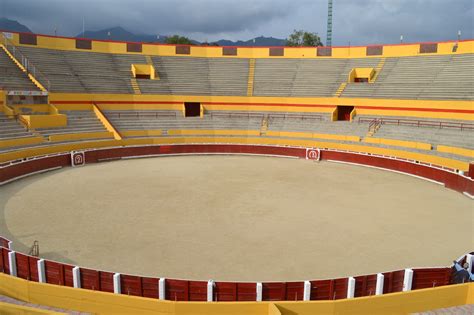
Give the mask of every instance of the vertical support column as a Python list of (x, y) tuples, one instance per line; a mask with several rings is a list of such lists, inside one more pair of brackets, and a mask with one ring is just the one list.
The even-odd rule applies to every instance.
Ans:
[(355, 286), (356, 282), (355, 278), (349, 276), (348, 281), (347, 298), (354, 298), (355, 290)]
[(116, 273), (113, 275), (113, 279), (114, 293), (117, 294), (121, 294), (121, 288), (120, 277), (120, 273)]
[(14, 251), (12, 251), (8, 253), (8, 258), (10, 270), (10, 275), (16, 277), (17, 275), (17, 271), (16, 256), (16, 252)]
[(44, 259), (41, 259), (37, 261), (38, 279), (40, 283), (46, 283), (45, 263)]
[(158, 286), (159, 298), (160, 300), (164, 300), (166, 299), (165, 290), (165, 278), (160, 278), (159, 281)]
[(258, 282), (260, 283), (256, 283), (256, 301), (262, 301), (263, 293), (263, 287), (262, 283)]
[(381, 295), (383, 294), (384, 282), (384, 275), (380, 273), (377, 274), (376, 283), (376, 287), (375, 294), (377, 295)]
[(304, 284), (304, 291), (303, 300), (305, 301), (309, 301), (311, 297), (311, 285), (310, 281), (305, 281)]
[(405, 269), (404, 279), (403, 284), (403, 291), (411, 291), (412, 288), (413, 274), (414, 273), (412, 269)]
[(72, 269), (73, 279), (73, 287), (76, 288), (81, 288), (80, 267), (76, 266)]
[(8, 249), (13, 250), (13, 243), (14, 242), (10, 241), (8, 243)]
[(209, 280), (207, 284), (207, 300), (208, 302), (212, 302), (213, 300), (213, 296), (214, 282), (213, 280)]

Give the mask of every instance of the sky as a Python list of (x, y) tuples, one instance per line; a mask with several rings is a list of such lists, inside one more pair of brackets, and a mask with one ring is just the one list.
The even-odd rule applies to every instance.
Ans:
[[(167, 35), (178, 34), (200, 41), (213, 41), (221, 39), (238, 40), (248, 40), (259, 36), (287, 38), (296, 28), (316, 33), (326, 42), (327, 0), (157, 0), (0, 0), (0, 16), (19, 21), (36, 33), (53, 34), (56, 28), (58, 36), (74, 36), (82, 32), (83, 18), (87, 30), (93, 31), (111, 27), (120, 26), (134, 33)], [(384, 43), (398, 43), (402, 34), (405, 42), (417, 42), (451, 40), (456, 39), (459, 29), (463, 39), (474, 37), (474, 0), (334, 0), (333, 25), (333, 45), (358, 45)]]

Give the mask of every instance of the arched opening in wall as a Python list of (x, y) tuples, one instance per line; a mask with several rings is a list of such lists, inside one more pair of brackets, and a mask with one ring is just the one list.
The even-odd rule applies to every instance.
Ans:
[(200, 117), (201, 113), (201, 103), (197, 102), (185, 102), (184, 105), (185, 113), (185, 117)]
[(354, 109), (354, 106), (337, 106), (337, 120), (340, 121), (350, 121), (351, 119), (351, 113)]

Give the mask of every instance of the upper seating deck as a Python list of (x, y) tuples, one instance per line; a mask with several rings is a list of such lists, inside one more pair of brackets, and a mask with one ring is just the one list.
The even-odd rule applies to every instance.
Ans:
[[(137, 79), (138, 86), (142, 94), (181, 95), (238, 96), (247, 96), (250, 58), (218, 58), (170, 56), (153, 56), (149, 58), (140, 54), (119, 54), (58, 50), (29, 47), (20, 47), (21, 51), (32, 60), (51, 82), (51, 92), (62, 92), (116, 94), (134, 94), (131, 82), (131, 64), (146, 64), (151, 61), (155, 68), (157, 80)], [(456, 55), (436, 55), (387, 58), (374, 83), (349, 83), (343, 91), (340, 97), (395, 99), (437, 99), (470, 100), (474, 99), (474, 54), (460, 54)], [(299, 97), (333, 97), (342, 83), (347, 82), (350, 71), (354, 68), (376, 68), (383, 59), (376, 58), (322, 58), (318, 59), (292, 58), (256, 58), (252, 96)]]
[(3, 49), (0, 48), (0, 90), (10, 90), (33, 91), (37, 91), (38, 89), (32, 82), (25, 73), (20, 70), (13, 62)]

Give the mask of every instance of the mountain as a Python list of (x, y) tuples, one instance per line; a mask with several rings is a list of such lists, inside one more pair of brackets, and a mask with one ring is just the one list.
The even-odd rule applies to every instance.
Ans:
[(8, 31), (19, 32), (32, 33), (32, 32), (29, 28), (24, 25), (19, 23), (18, 21), (12, 20), (5, 18), (0, 18), (0, 29), (3, 30)]
[(256, 39), (252, 39), (245, 41), (236, 41), (236, 42), (228, 40), (220, 40), (216, 42), (219, 46), (285, 46), (286, 44), (286, 39), (281, 39), (270, 37), (265, 37), (261, 36), (259, 37), (254, 38)]
[(128, 41), (131, 42), (164, 42), (166, 37), (155, 35), (139, 34), (135, 34), (128, 31), (121, 27), (115, 27), (97, 31), (85, 31), (85, 34), (81, 33), (76, 36), (78, 38), (85, 38), (101, 40)]
[[(85, 34), (80, 33), (75, 37), (80, 38), (87, 38), (101, 40), (110, 40), (136, 42), (143, 42), (164, 43), (168, 36), (160, 35), (136, 34), (130, 32), (121, 27), (115, 27), (97, 31), (85, 31)], [(220, 46), (285, 46), (287, 40), (261, 36), (254, 39), (243, 41), (220, 40), (209, 43), (211, 45), (216, 44)], [(202, 43), (194, 40), (190, 40), (197, 45), (205, 43)]]

